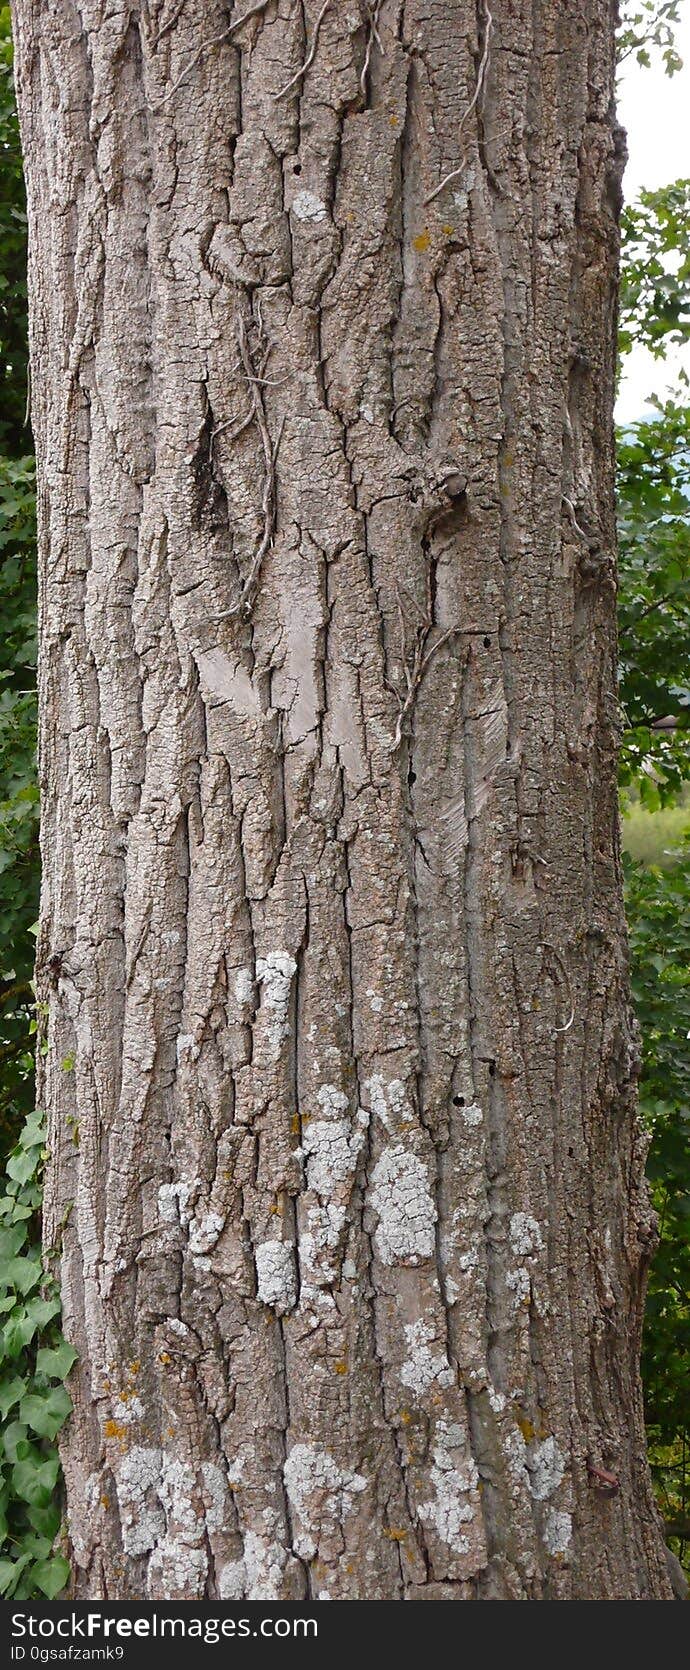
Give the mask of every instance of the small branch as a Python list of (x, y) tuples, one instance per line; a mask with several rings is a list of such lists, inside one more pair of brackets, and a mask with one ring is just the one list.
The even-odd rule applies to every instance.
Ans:
[(300, 68), (284, 86), (273, 96), (276, 102), (280, 100), (302, 79), (313, 62), (315, 57), (321, 25), (326, 14), (333, 0), (325, 0), (315, 24), (311, 45), (306, 58)]
[(360, 86), (365, 101), (367, 94), (367, 81), (373, 50), (374, 43), (378, 45), (382, 56), (385, 54), (378, 29), (378, 22), (383, 0), (375, 0), (375, 5), (367, 4), (368, 20), (367, 38), (364, 62), (360, 78)]
[[(263, 527), (249, 569), (242, 583), (238, 600), (231, 608), (222, 612), (218, 618), (225, 619), (240, 615), (247, 619), (251, 614), (265, 557), (272, 546), (275, 535), (277, 502), (276, 479), (276, 464), (285, 423), (283, 418), (276, 442), (272, 442), (268, 426), (262, 392), (263, 386), (271, 381), (257, 374), (244, 317), (238, 308), (236, 327), (240, 363), (250, 398), (250, 411), (231, 434), (233, 440), (254, 421), (258, 429), (263, 453), (264, 473), (261, 509)], [(264, 367), (268, 354), (265, 350), (261, 362), (261, 371)], [(263, 325), (259, 314), (258, 330), (263, 333)]]
[[(493, 33), (493, 17), (486, 0), (482, 0), (482, 8), (485, 22), (483, 47), (474, 94), (461, 119), (458, 132), (458, 139), (470, 115), (478, 104), (484, 88), (489, 65), (491, 41)], [(464, 162), (447, 174), (436, 187), (424, 200), (425, 206), (434, 201), (451, 181), (460, 176), (464, 172), (465, 164)]]
[(594, 1482), (596, 1486), (612, 1494), (617, 1493), (620, 1488), (620, 1482), (617, 1476), (607, 1469), (594, 1464), (588, 1459), (586, 1468), (590, 1477)]
[(226, 41), (247, 22), (264, 12), (271, 0), (257, 0), (256, 4), (249, 8), (242, 16), (231, 23), (219, 34), (202, 42), (185, 67), (176, 81), (157, 105), (153, 107), (154, 113), (158, 113), (167, 104), (187, 78), (201, 58), (216, 46)]
[(403, 671), (406, 687), (404, 697), (399, 690), (394, 691), (401, 707), (390, 751), (394, 755), (401, 746), (405, 728), (405, 723), (415, 704), (422, 681), (435, 654), (458, 630), (453, 627), (443, 632), (427, 650), (426, 645), (433, 626), (433, 604), (431, 592), (431, 576), (430, 571), (427, 577), (427, 599), (425, 613), (410, 593), (406, 592), (419, 618), (415, 633), (414, 645), (410, 656), (410, 643), (400, 587), (396, 587), (397, 604), (400, 623)]

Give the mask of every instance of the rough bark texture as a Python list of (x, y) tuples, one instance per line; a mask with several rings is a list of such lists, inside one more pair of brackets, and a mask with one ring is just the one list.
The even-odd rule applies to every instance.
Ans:
[(671, 1598), (646, 1465), (637, 1367), (644, 1267), (654, 1235), (642, 1175), (618, 860), (612, 408), (620, 144), (613, 118), (613, 7), (604, 0), (410, 0), (235, 0), (14, 0), (19, 93), (30, 203), (33, 388), (41, 506), (41, 760), (44, 878), (38, 978), (50, 1012), (44, 1086), (52, 1131), (46, 1238), (60, 1244), (66, 1331), (80, 1353), (63, 1453), (78, 1594), (94, 1597)]

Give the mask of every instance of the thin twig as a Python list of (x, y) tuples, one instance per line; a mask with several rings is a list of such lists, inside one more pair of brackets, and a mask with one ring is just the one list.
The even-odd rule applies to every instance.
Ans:
[[(261, 389), (267, 380), (257, 375), (244, 317), (238, 308), (236, 330), (241, 367), (251, 400), (250, 412), (233, 433), (233, 439), (254, 421), (258, 429), (263, 453), (264, 471), (261, 509), (263, 527), (249, 569), (241, 585), (240, 594), (235, 604), (221, 613), (218, 618), (225, 619), (239, 615), (249, 618), (255, 598), (264, 560), (273, 543), (275, 535), (277, 499), (276, 488), (276, 468), (278, 453), (286, 420), (283, 416), (275, 444), (271, 441)], [(263, 353), (262, 366), (266, 363), (267, 354)], [(263, 328), (259, 316), (259, 329)]]
[[(489, 65), (491, 40), (493, 33), (493, 17), (486, 0), (482, 0), (485, 23), (483, 47), (474, 94), (461, 119), (458, 132), (458, 139), (470, 115), (478, 104), (482, 94)], [(426, 206), (435, 200), (452, 180), (460, 176), (464, 172), (465, 164), (464, 162), (447, 174), (430, 194), (424, 200)]]
[(568, 1000), (570, 1004), (570, 1016), (565, 1025), (555, 1027), (554, 1032), (561, 1034), (568, 1032), (571, 1028), (574, 1022), (576, 1010), (568, 971), (561, 955), (552, 944), (544, 941), (544, 949), (550, 951), (561, 973), (566, 988)]
[(160, 43), (172, 29), (178, 20), (188, 0), (180, 0), (178, 5), (168, 20), (161, 27), (151, 43), (151, 50), (156, 51)]
[(156, 114), (168, 103), (199, 61), (207, 52), (228, 39), (247, 22), (265, 10), (271, 0), (257, 0), (256, 4), (249, 8), (242, 16), (231, 23), (219, 34), (202, 42), (185, 67), (176, 81), (157, 105), (152, 108)]
[(590, 539), (578, 521), (575, 509), (571, 499), (562, 494), (562, 502), (567, 511), (573, 527), (577, 534), (589, 547), (590, 543)]
[(366, 100), (367, 80), (374, 44), (377, 44), (382, 55), (384, 51), (378, 29), (378, 20), (383, 0), (376, 0), (374, 5), (367, 5), (368, 21), (367, 39), (365, 55), (362, 71), (360, 77), (360, 85), (363, 96)]
[(282, 99), (303, 77), (313, 62), (315, 57), (321, 24), (333, 0), (325, 0), (315, 24), (311, 45), (306, 58), (298, 70), (292, 77), (273, 97), (276, 102)]
[(408, 633), (400, 586), (395, 586), (401, 635), (402, 665), (406, 688), (405, 696), (396, 691), (400, 709), (390, 753), (396, 753), (401, 745), (406, 721), (414, 706), (421, 683), (435, 654), (458, 630), (452, 627), (443, 632), (427, 650), (426, 645), (433, 626), (433, 605), (431, 591), (431, 573), (427, 577), (427, 603), (426, 614), (405, 587), (405, 591), (421, 620), (416, 629), (414, 647), (410, 658)]

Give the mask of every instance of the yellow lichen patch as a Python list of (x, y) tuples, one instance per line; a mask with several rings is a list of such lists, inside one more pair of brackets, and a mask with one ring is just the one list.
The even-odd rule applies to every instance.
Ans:
[(412, 246), (417, 252), (422, 253), (428, 249), (431, 241), (431, 237), (429, 231), (425, 227), (424, 231), (416, 235), (412, 240)]
[(110, 1498), (106, 1495), (102, 1495), (100, 1499), (100, 1505), (106, 1510), (110, 1507)]
[(448, 236), (452, 235), (454, 231), (454, 228), (451, 224), (447, 223), (442, 225), (442, 230), (444, 235)]
[(334, 1372), (339, 1375), (343, 1375), (347, 1373), (348, 1367), (346, 1360), (337, 1360), (334, 1365)]
[(533, 1441), (535, 1434), (534, 1426), (531, 1420), (521, 1411), (516, 1411), (516, 1422), (527, 1445)]
[(391, 1527), (384, 1529), (383, 1535), (388, 1539), (399, 1543), (404, 1541), (407, 1535), (406, 1530)]
[(118, 1422), (113, 1418), (109, 1418), (104, 1425), (104, 1434), (106, 1438), (112, 1439), (125, 1440), (127, 1436), (127, 1429), (123, 1424)]
[(159, 1360), (165, 1367), (173, 1360), (168, 1352), (164, 1350), (159, 1353)]
[(140, 1360), (135, 1360), (130, 1363), (129, 1372), (134, 1379), (138, 1374), (140, 1370)]
[(389, 118), (389, 124), (393, 127), (399, 126), (399, 120), (396, 114), (392, 114)]
[(299, 1115), (296, 1111), (292, 1116), (291, 1120), (290, 1129), (292, 1135), (299, 1135), (300, 1129), (300, 1122)]
[(412, 1418), (410, 1412), (405, 1409), (400, 1411), (399, 1418), (402, 1424), (406, 1425), (410, 1424)]

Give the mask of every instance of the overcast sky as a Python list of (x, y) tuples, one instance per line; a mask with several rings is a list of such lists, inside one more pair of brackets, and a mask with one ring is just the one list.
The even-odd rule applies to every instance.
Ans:
[[(629, 156), (624, 182), (625, 198), (633, 200), (642, 186), (657, 187), (679, 177), (690, 177), (690, 0), (684, 0), (680, 11), (683, 21), (676, 33), (676, 44), (685, 64), (682, 70), (670, 79), (664, 73), (661, 60), (655, 60), (650, 69), (640, 68), (632, 59), (622, 67), (619, 84), (619, 117), (627, 131)], [(644, 414), (649, 394), (653, 392), (663, 397), (681, 363), (690, 376), (690, 345), (663, 364), (654, 360), (646, 350), (636, 349), (628, 356), (625, 375), (621, 383), (617, 413), (619, 421), (629, 421)]]

